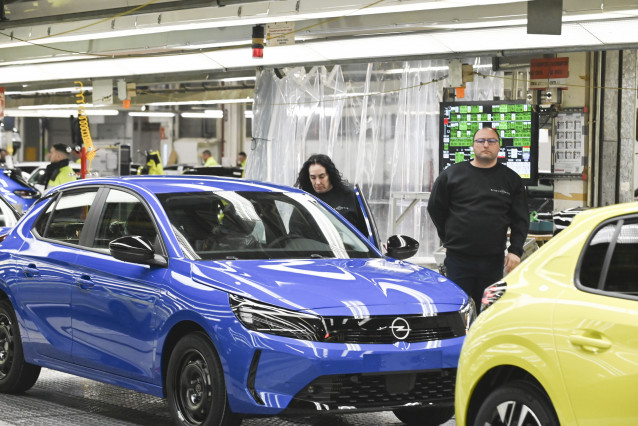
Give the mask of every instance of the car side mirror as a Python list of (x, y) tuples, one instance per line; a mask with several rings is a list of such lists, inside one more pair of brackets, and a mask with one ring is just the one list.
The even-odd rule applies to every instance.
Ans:
[(151, 242), (147, 239), (141, 236), (126, 236), (115, 239), (109, 243), (110, 254), (116, 259), (128, 262), (142, 264), (151, 264), (161, 266), (166, 266), (167, 264), (163, 257), (155, 255), (155, 251)]
[(402, 235), (394, 235), (389, 237), (387, 241), (387, 256), (401, 260), (406, 259), (415, 255), (419, 248), (419, 242), (412, 238), (408, 236)]

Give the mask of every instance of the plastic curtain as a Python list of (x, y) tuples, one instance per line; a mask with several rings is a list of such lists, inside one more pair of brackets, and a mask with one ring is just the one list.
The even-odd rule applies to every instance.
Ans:
[[(367, 199), (383, 240), (394, 233), (412, 236), (422, 244), (417, 257), (429, 257), (441, 245), (426, 210), (427, 204), (423, 197), (430, 189), (438, 174), (439, 128), (439, 103), (447, 86), (448, 60), (423, 60), (418, 61), (353, 64), (332, 67), (294, 68), (263, 70), (258, 73), (253, 111), (253, 142), (245, 178), (293, 186), (302, 163), (311, 155), (319, 152), (329, 155), (347, 180), (360, 186)], [(491, 100), (497, 97), (503, 99), (504, 85), (500, 73), (491, 72), (491, 58), (472, 58), (463, 60), (483, 76), (475, 75), (473, 82), (467, 82), (464, 100)], [(401, 217), (400, 223), (390, 223), (392, 207), (395, 222)]]

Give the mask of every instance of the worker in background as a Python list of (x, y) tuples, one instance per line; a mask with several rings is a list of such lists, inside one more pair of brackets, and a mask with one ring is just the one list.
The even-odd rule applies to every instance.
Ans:
[(145, 168), (149, 171), (145, 174), (154, 175), (160, 175), (164, 174), (164, 172), (161, 160), (159, 151), (148, 151), (146, 158), (147, 162)]
[(0, 21), (7, 21), (10, 19), (6, 17), (5, 4), (5, 0), (0, 0)]
[(354, 190), (350, 185), (343, 177), (331, 159), (327, 155), (321, 154), (314, 154), (303, 164), (298, 176), (295, 186), (315, 196), (333, 208), (365, 235), (368, 234), (367, 227), (356, 196)]
[(215, 158), (212, 155), (210, 150), (204, 150), (202, 153), (202, 158), (204, 162), (204, 166), (206, 167), (217, 166), (219, 165)]
[(246, 153), (242, 151), (243, 152), (239, 152), (237, 159), (237, 166), (243, 168), (247, 167), (246, 166), (246, 163), (247, 157)]
[(70, 181), (75, 181), (76, 177), (75, 173), (69, 165), (69, 154), (72, 150), (67, 144), (59, 143), (54, 145), (50, 148), (49, 157), (50, 163), (45, 170), (45, 189), (51, 188)]
[[(427, 208), (442, 243), (446, 250), (445, 266), (447, 277), (458, 285), (480, 306), (483, 293), (486, 287), (502, 278), (504, 270), (508, 273), (519, 265), (524, 251), (524, 245), (529, 227), (529, 213), (525, 189), (520, 175), (497, 160), (500, 150), (500, 136), (494, 128), (484, 127), (475, 132), (473, 139), (474, 159), (457, 163), (444, 170), (434, 182)], [(510, 231), (510, 244), (505, 255), (508, 227)]]
[(247, 156), (245, 152), (241, 151), (238, 155), (237, 160), (237, 166), (243, 168), (241, 178), (245, 177), (245, 172), (246, 162)]

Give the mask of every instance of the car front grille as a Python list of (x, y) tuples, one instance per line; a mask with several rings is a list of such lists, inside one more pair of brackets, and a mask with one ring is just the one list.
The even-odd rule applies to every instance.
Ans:
[(399, 341), (412, 343), (448, 339), (466, 335), (465, 324), (461, 314), (457, 312), (438, 313), (432, 316), (378, 316), (360, 319), (349, 317), (330, 317), (324, 318), (328, 331), (327, 336), (324, 341), (333, 343), (372, 344), (392, 344)]
[(456, 376), (456, 368), (415, 372), (336, 375), (321, 376), (307, 386), (294, 397), (286, 411), (289, 414), (298, 414), (310, 411), (337, 410), (355, 410), (363, 411), (373, 409), (390, 409), (403, 406), (407, 404), (415, 405), (422, 404), (449, 404), (453, 401)]

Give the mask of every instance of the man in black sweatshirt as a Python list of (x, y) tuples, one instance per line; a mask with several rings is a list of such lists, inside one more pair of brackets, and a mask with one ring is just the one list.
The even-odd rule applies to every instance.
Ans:
[[(446, 251), (445, 267), (449, 278), (461, 287), (475, 301), (478, 309), (485, 287), (503, 278), (503, 269), (507, 274), (520, 263), (525, 240), (529, 227), (529, 215), (525, 190), (520, 175), (497, 161), (500, 148), (500, 137), (494, 129), (485, 127), (474, 133), (474, 159), (453, 165), (444, 170), (434, 183), (428, 204), (428, 212)], [(510, 245), (505, 256), (508, 227), (510, 231)]]

